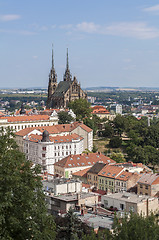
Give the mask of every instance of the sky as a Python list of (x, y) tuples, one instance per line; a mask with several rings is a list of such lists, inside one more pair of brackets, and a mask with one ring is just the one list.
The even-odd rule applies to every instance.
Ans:
[(47, 88), (48, 84), (48, 77), (51, 66), (52, 43), (53, 45), (55, 70), (58, 78), (58, 82), (62, 80), (66, 65), (66, 52), (68, 47), (70, 72), (75, 75), (83, 88), (104, 86), (105, 87), (159, 87), (159, 1), (155, 0), (68, 0), (0, 0), (0, 88), (23, 88), (40, 87)]

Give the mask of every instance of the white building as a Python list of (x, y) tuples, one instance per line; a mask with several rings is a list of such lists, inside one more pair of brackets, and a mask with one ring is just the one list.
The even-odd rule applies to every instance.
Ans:
[(27, 128), (17, 132), (16, 135), (16, 139), (17, 143), (19, 146), (21, 151), (24, 151), (24, 147), (23, 140), (26, 136), (32, 134), (36, 134), (40, 135), (46, 130), (48, 131), (50, 136), (65, 136), (75, 133), (82, 137), (84, 139), (83, 142), (83, 148), (84, 150), (87, 149), (91, 151), (93, 147), (93, 130), (91, 129), (81, 122), (75, 122), (71, 124), (59, 124), (59, 125), (35, 127)]
[(43, 189), (46, 194), (55, 195), (63, 194), (74, 193), (80, 193), (82, 190), (82, 182), (78, 180), (62, 178), (57, 178), (51, 181), (43, 181)]
[(110, 109), (116, 113), (117, 114), (122, 114), (122, 105), (120, 104), (114, 104), (110, 106)]
[(47, 115), (41, 115), (37, 114), (33, 115), (26, 115), (8, 116), (0, 117), (0, 128), (7, 129), (5, 128), (9, 128), (11, 129), (15, 132), (19, 131), (26, 128), (33, 127), (46, 126), (50, 126), (58, 124), (58, 115), (55, 113), (54, 112), (51, 116)]
[(37, 164), (41, 165), (44, 171), (46, 171), (51, 174), (54, 174), (54, 163), (55, 163), (67, 156), (71, 154), (79, 154), (83, 152), (83, 145), (84, 139), (78, 135), (74, 133), (66, 136), (57, 136), (53, 137), (49, 136), (49, 134), (47, 130), (44, 131), (42, 135), (39, 135), (37, 131), (35, 130), (33, 135), (32, 133), (27, 135), (23, 138), (23, 151), (26, 155), (27, 159), (31, 161), (35, 164)]

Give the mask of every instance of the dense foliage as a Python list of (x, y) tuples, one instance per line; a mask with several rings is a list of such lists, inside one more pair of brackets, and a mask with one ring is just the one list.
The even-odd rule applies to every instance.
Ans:
[(13, 137), (13, 135), (9, 130), (5, 135), (3, 131), (0, 132), (0, 201), (0, 239), (7, 240), (18, 239), (16, 240), (35, 239), (39, 240), (44, 239), (49, 240), (55, 238), (55, 225), (52, 216), (48, 216), (45, 204), (44, 195), (42, 189), (41, 180), (38, 175), (40, 171), (39, 167), (31, 167), (31, 162), (26, 161), (25, 157), (18, 149)]
[(58, 124), (68, 124), (72, 122), (73, 120), (72, 116), (69, 114), (67, 113), (69, 112), (63, 111), (62, 111), (58, 113), (58, 117), (59, 121), (58, 119)]
[(73, 110), (73, 111), (76, 115), (77, 120), (81, 120), (86, 117), (90, 117), (90, 116), (92, 109), (90, 107), (91, 104), (89, 102), (88, 103), (86, 99), (84, 99), (80, 98), (82, 99), (77, 99), (69, 103), (68, 107)]
[[(106, 136), (110, 138), (110, 142), (109, 143), (110, 147), (114, 148), (121, 147), (122, 143), (124, 147), (123, 150), (127, 155), (127, 159), (136, 162), (141, 162), (147, 164), (151, 163), (153, 165), (159, 164), (159, 120), (151, 120), (151, 123), (149, 127), (148, 124), (148, 119), (146, 118), (142, 118), (139, 120), (132, 116), (123, 116), (117, 115), (113, 122), (110, 121), (105, 124), (105, 129), (103, 132), (103, 136), (106, 137)], [(121, 143), (121, 139), (123, 139), (122, 141)]]

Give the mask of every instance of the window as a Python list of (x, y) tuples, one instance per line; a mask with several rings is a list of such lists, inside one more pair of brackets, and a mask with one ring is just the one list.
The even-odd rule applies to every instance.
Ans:
[(45, 154), (42, 154), (42, 157), (45, 157)]
[(120, 209), (123, 210), (124, 210), (124, 204), (120, 204)]
[(104, 200), (104, 206), (107, 207), (108, 205), (108, 200)]
[(144, 188), (143, 187), (140, 183), (140, 188)]
[(42, 150), (45, 151), (46, 151), (46, 147), (42, 147)]
[(105, 184), (107, 184), (107, 180), (105, 180)]
[(146, 184), (145, 189), (148, 189), (148, 186)]

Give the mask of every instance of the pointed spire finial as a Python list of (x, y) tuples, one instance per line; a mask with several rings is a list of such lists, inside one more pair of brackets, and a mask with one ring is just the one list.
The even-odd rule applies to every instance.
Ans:
[(54, 69), (54, 63), (53, 50), (53, 43), (52, 45), (52, 69)]
[(66, 65), (66, 69), (69, 69), (69, 65), (68, 54), (68, 47), (67, 49), (67, 56)]

